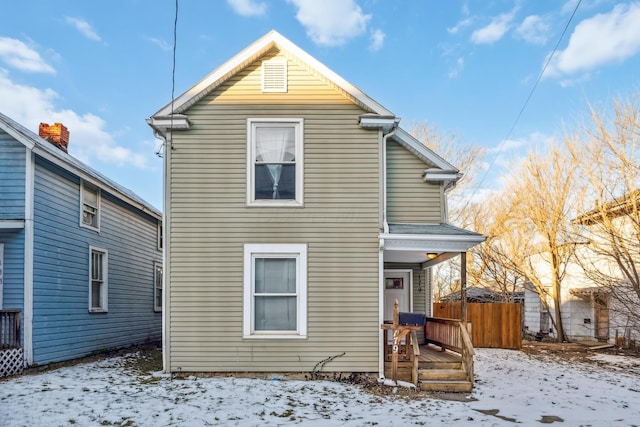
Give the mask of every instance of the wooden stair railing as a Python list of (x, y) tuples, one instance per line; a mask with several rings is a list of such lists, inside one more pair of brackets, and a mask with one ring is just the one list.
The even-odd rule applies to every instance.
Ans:
[(425, 338), (428, 343), (434, 344), (440, 347), (444, 350), (449, 350), (461, 355), (463, 365), (466, 375), (468, 381), (473, 382), (473, 357), (475, 353), (468, 329), (471, 325), (467, 323), (467, 327), (462, 321), (456, 319), (428, 318), (425, 330)]
[[(385, 323), (380, 326), (385, 332), (383, 335), (383, 345), (385, 349), (385, 362), (386, 360), (388, 340), (387, 333), (392, 331), (393, 335), (391, 349), (391, 378), (395, 383), (398, 379), (398, 365), (402, 342), (403, 338), (405, 342), (403, 354), (410, 358), (413, 362), (412, 369), (412, 381), (414, 385), (418, 386), (418, 360), (420, 352), (416, 334), (415, 332), (421, 328), (421, 326), (407, 325), (403, 325), (399, 324), (399, 302), (396, 298), (394, 302), (393, 323)], [(412, 351), (409, 351), (408, 345), (411, 345)]]

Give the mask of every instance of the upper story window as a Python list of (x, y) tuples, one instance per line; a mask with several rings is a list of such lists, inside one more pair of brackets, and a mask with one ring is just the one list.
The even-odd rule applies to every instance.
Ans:
[(82, 182), (81, 187), (81, 220), (80, 225), (98, 230), (99, 230), (100, 214), (100, 190), (96, 187), (86, 182)]
[(276, 59), (262, 61), (262, 92), (287, 92), (287, 64), (286, 60)]
[(108, 308), (108, 282), (107, 278), (108, 266), (108, 255), (106, 250), (94, 247), (90, 247), (90, 266), (89, 270), (90, 275), (89, 292), (89, 312), (107, 312)]
[(248, 180), (247, 197), (249, 205), (270, 206), (302, 206), (303, 199), (303, 119), (275, 119), (251, 118), (247, 120), (248, 134)]

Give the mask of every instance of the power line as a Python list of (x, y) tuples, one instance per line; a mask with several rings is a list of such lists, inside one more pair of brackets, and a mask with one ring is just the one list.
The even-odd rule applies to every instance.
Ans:
[(173, 118), (174, 112), (175, 90), (176, 59), (177, 43), (177, 28), (179, 4), (178, 5), (179, 0), (175, 0), (175, 10), (173, 28), (173, 46), (172, 67), (171, 90), (171, 101), (170, 124), (170, 135), (167, 140), (165, 138), (165, 143), (161, 145), (155, 153), (157, 156), (162, 158), (164, 154), (163, 152), (163, 148), (169, 147), (173, 150), (172, 140)]
[(538, 85), (556, 52), (568, 29), (582, 1), (583, 0), (578, 0), (575, 7), (550, 55), (549, 56), (530, 91), (508, 132), (502, 141), (497, 152), (479, 183), (475, 188), (469, 199), (465, 205), (465, 210), (483, 183), (492, 167), (493, 167), (505, 144), (513, 132)]
[(178, 18), (179, 4), (179, 0), (175, 0), (175, 10), (173, 30), (173, 46), (172, 69), (172, 75), (171, 98), (171, 104), (170, 127), (170, 133), (169, 148), (173, 149), (172, 138), (173, 140), (173, 120), (174, 112), (175, 90), (176, 61), (177, 43), (177, 28)]

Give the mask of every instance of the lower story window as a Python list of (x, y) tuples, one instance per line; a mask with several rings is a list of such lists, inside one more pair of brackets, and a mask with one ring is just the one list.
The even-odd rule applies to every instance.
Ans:
[(163, 264), (156, 262), (154, 265), (154, 311), (162, 311), (162, 301), (163, 279)]
[(107, 278), (108, 274), (108, 255), (106, 250), (90, 247), (90, 263), (89, 270), (90, 275), (89, 294), (89, 311), (94, 312), (106, 312), (108, 308), (108, 282)]
[(303, 244), (246, 244), (244, 250), (244, 322), (243, 333), (244, 337), (267, 338), (305, 338), (307, 331), (306, 318), (307, 270), (307, 247)]

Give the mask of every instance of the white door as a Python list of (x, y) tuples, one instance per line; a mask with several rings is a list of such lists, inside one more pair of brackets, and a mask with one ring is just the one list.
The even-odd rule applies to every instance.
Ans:
[(396, 298), (399, 302), (399, 308), (400, 312), (410, 312), (412, 308), (410, 294), (412, 288), (411, 277), (412, 279), (411, 270), (384, 270), (384, 305), (383, 320), (388, 321), (392, 321), (394, 304)]

